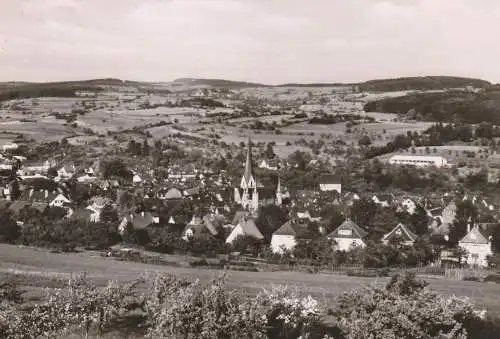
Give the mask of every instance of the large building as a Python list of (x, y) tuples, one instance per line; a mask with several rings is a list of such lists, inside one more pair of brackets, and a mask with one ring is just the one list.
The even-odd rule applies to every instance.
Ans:
[(390, 158), (389, 163), (399, 165), (410, 165), (420, 167), (434, 166), (439, 167), (444, 167), (448, 166), (448, 162), (444, 157), (438, 156), (427, 156), (405, 155), (395, 155)]
[(277, 187), (267, 187), (253, 175), (253, 168), (251, 146), (251, 141), (249, 137), (245, 168), (239, 186), (234, 188), (234, 201), (239, 204), (245, 209), (252, 211), (257, 211), (260, 206), (274, 204), (281, 205), (284, 198), (290, 197), (287, 192), (281, 185), (281, 182), (278, 177), (278, 182)]

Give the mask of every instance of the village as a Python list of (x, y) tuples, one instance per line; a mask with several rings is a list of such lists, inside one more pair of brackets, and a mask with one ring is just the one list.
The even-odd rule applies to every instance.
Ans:
[[(443, 266), (450, 267), (490, 267), (495, 264), (494, 255), (499, 236), (497, 208), (484, 196), (464, 191), (439, 191), (422, 194), (400, 193), (390, 189), (371, 193), (346, 189), (348, 176), (332, 166), (311, 158), (305, 164), (304, 155), (297, 151), (284, 160), (275, 155), (271, 146), (257, 148), (249, 136), (247, 143), (240, 143), (237, 156), (218, 159), (208, 163), (176, 161), (172, 154), (182, 152), (178, 145), (158, 142), (154, 145), (129, 141), (125, 161), (116, 155), (102, 156), (60, 164), (50, 158), (61, 151), (58, 146), (74, 148), (84, 147), (53, 143), (53, 154), (46, 154), (46, 160), (34, 162), (15, 154), (16, 145), (4, 146), (1, 166), (4, 185), (2, 192), (2, 236), (4, 241), (28, 245), (56, 247), (64, 251), (72, 251), (77, 248), (102, 249), (130, 247), (168, 254), (189, 253), (203, 258), (231, 254), (277, 263), (299, 262), (306, 265), (323, 267), (345, 265), (380, 268), (387, 267)], [(409, 166), (425, 170), (451, 167), (440, 156), (395, 155), (383, 166), (394, 168)], [(289, 185), (298, 173), (306, 177), (312, 173), (314, 178), (293, 188)], [(146, 165), (151, 158), (155, 166)]]

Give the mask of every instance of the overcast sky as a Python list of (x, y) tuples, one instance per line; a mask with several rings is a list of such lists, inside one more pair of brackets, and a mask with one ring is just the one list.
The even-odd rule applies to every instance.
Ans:
[(476, 77), (500, 83), (500, 0), (494, 0), (4, 0), (0, 0), (0, 81), (18, 80), (43, 81), (113, 77), (132, 80), (169, 81), (179, 77), (205, 77), (252, 81), (273, 84), (287, 82), (347, 82), (389, 77), (421, 75), (451, 75)]

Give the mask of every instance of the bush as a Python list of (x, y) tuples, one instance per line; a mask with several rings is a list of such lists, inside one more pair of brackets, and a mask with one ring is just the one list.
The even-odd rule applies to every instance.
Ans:
[(444, 334), (449, 338), (467, 338), (467, 330), (463, 324), (472, 319), (478, 319), (468, 299), (464, 298), (445, 298), (427, 289), (425, 282), (416, 280), (412, 273), (393, 277), (385, 289), (373, 288), (368, 289), (364, 295), (357, 292), (347, 292), (339, 298), (338, 307), (333, 313), (343, 334), (348, 338), (441, 338)]

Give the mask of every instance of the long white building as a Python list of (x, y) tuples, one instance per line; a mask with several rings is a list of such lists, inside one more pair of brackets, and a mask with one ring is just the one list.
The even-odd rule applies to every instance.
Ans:
[(439, 156), (428, 156), (406, 155), (395, 155), (390, 158), (389, 163), (399, 165), (409, 165), (421, 167), (431, 166), (442, 167), (446, 167), (448, 164), (447, 160), (443, 157)]

